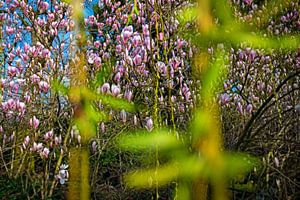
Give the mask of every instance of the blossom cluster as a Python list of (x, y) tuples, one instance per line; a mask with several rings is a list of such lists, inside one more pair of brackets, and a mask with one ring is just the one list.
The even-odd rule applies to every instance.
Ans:
[[(117, 117), (123, 123), (130, 118), (135, 125), (137, 120), (144, 124), (140, 127), (146, 127), (148, 131), (153, 129), (153, 106), (156, 105), (159, 112), (159, 117), (162, 121), (160, 126), (167, 126), (173, 124), (178, 127), (185, 123), (186, 117), (193, 106), (193, 90), (190, 88), (193, 82), (191, 78), (191, 58), (193, 54), (193, 49), (189, 43), (175, 34), (178, 32), (178, 23), (172, 15), (168, 16), (164, 10), (158, 10), (157, 8), (167, 9), (176, 5), (177, 3), (172, 1), (156, 2), (152, 1), (148, 2), (137, 1), (137, 11), (133, 12), (133, 2), (129, 1), (123, 2), (99, 1), (97, 9), (99, 11), (93, 15), (88, 16), (84, 21), (90, 36), (88, 41), (87, 60), (89, 67), (95, 71), (101, 70), (101, 66), (109, 64), (112, 68), (112, 73), (110, 79), (105, 83), (99, 87), (98, 91), (104, 94), (112, 95), (116, 97), (124, 98), (131, 102), (142, 104), (146, 108), (139, 112), (139, 117), (122, 110)], [(174, 115), (174, 121), (170, 123), (171, 115)]]

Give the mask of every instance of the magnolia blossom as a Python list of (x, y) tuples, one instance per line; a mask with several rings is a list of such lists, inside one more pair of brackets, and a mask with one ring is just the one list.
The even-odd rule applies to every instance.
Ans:
[(23, 143), (23, 147), (25, 150), (28, 146), (30, 141), (30, 137), (28, 136), (26, 136)]
[(133, 62), (135, 66), (137, 66), (141, 65), (142, 61), (142, 58), (139, 54), (137, 55), (133, 58)]
[(138, 34), (134, 34), (133, 39), (132, 38), (134, 46), (139, 46), (137, 45), (141, 44), (141, 42), (142, 40), (140, 35)]
[(243, 107), (239, 101), (237, 104), (237, 109), (240, 114), (243, 115), (244, 113)]
[(26, 110), (26, 106), (24, 102), (17, 102), (16, 108), (17, 108), (21, 115), (25, 115), (24, 114)]
[(92, 143), (92, 149), (93, 153), (96, 153), (97, 151), (97, 143), (98, 142), (94, 141)]
[(39, 86), (39, 88), (42, 92), (47, 93), (49, 89), (49, 84), (48, 83), (44, 81), (40, 81)]
[(250, 115), (252, 112), (253, 108), (252, 104), (248, 104), (246, 108), (246, 110)]
[(111, 89), (112, 91), (112, 95), (114, 96), (118, 96), (120, 93), (121, 92), (119, 86), (114, 85), (113, 84)]
[(29, 121), (29, 125), (35, 129), (37, 129), (39, 125), (39, 119), (37, 119), (34, 115)]
[(47, 140), (51, 140), (53, 137), (53, 130), (50, 130), (52, 131), (48, 131), (44, 136), (44, 138), (47, 142)]
[(132, 36), (133, 32), (133, 26), (128, 26), (123, 29), (121, 34), (125, 43), (127, 43), (128, 39)]
[(69, 174), (67, 168), (68, 170), (68, 165), (64, 164), (63, 163), (60, 167), (60, 169), (58, 173), (58, 175), (56, 175), (56, 178), (59, 179), (60, 183), (61, 184), (63, 185), (68, 179), (69, 178)]
[(10, 98), (7, 102), (7, 107), (9, 110), (13, 110), (15, 108), (16, 104), (15, 100), (11, 98), (11, 100)]
[(36, 152), (41, 152), (41, 151), (43, 148), (43, 144), (42, 143), (38, 143), (34, 142), (32, 148), (30, 148), (31, 151)]
[(152, 118), (148, 117), (146, 119), (146, 123), (145, 127), (150, 133), (152, 131), (154, 127), (153, 128), (153, 123)]
[(226, 93), (222, 94), (221, 93), (220, 100), (221, 98), (221, 103), (222, 105), (226, 105), (230, 100), (230, 96)]
[(57, 136), (55, 136), (54, 141), (55, 145), (57, 146), (61, 144), (62, 140), (61, 135)]
[(43, 157), (48, 158), (50, 151), (46, 146), (40, 154), (42, 158)]
[(115, 82), (120, 82), (121, 77), (121, 73), (119, 72), (118, 71), (114, 77)]
[(18, 69), (16, 67), (10, 66), (8, 68), (8, 74), (12, 77), (16, 75), (18, 71)]
[(130, 102), (132, 100), (133, 96), (133, 94), (131, 90), (126, 90), (124, 94), (124, 98), (128, 100)]
[(105, 126), (104, 122), (101, 122), (100, 127), (102, 133), (105, 133)]
[(123, 123), (127, 123), (126, 122), (127, 115), (125, 110), (123, 108), (120, 113), (120, 116)]

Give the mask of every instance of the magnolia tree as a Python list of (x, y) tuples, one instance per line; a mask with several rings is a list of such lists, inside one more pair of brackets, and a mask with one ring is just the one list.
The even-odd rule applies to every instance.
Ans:
[[(96, 93), (123, 99), (135, 105), (137, 112), (116, 110), (100, 101), (95, 101), (93, 107), (106, 113), (108, 120), (98, 122), (97, 133), (89, 143), (92, 155), (91, 178), (93, 192), (96, 196), (113, 186), (114, 191), (121, 190), (123, 194), (113, 193), (118, 197), (131, 196), (126, 191), (120, 178), (110, 178), (121, 174), (129, 165), (125, 162), (138, 162), (129, 156), (122, 154), (117, 147), (113, 146), (113, 140), (120, 132), (141, 129), (151, 132), (154, 128), (165, 127), (179, 139), (190, 137), (187, 127), (200, 97), (196, 95), (201, 83), (192, 74), (193, 55), (197, 51), (213, 52), (215, 48), (223, 49), (223, 44), (207, 49), (195, 49), (188, 40), (182, 38), (180, 34), (195, 24), (178, 24), (176, 11), (192, 5), (187, 1), (162, 0), (158, 1), (127, 0), (117, 1), (103, 0), (82, 3), (82, 9), (86, 11), (84, 22), (76, 22), (72, 20), (73, 9), (66, 3), (59, 1), (0, 1), (1, 37), (1, 89), (0, 136), (1, 171), (11, 178), (25, 177), (23, 189), (31, 188), (33, 192), (27, 196), (38, 195), (45, 198), (53, 195), (57, 188), (63, 188), (69, 177), (68, 168), (69, 148), (81, 146), (81, 136), (73, 121), (75, 107), (60, 87), (68, 88), (73, 70), (70, 66), (76, 66), (79, 60), (75, 53), (82, 50), (86, 70), (88, 87)], [(224, 91), (220, 93), (220, 104), (224, 112), (222, 118), (226, 143), (230, 149), (241, 147), (266, 158), (268, 165), (285, 168), (284, 160), (296, 158), (280, 149), (269, 146), (273, 144), (270, 140), (260, 146), (260, 152), (250, 149), (246, 144), (258, 144), (257, 140), (268, 139), (277, 136), (283, 139), (277, 145), (284, 144), (284, 137), (290, 139), (296, 136), (299, 111), (299, 51), (286, 52), (280, 51), (266, 52), (262, 49), (255, 49), (241, 45), (232, 48), (228, 53), (230, 58), (229, 77), (224, 82)], [(299, 3), (292, 1), (286, 9), (259, 28), (265, 35), (279, 35), (299, 33)], [(245, 0), (231, 2), (238, 20), (250, 23), (258, 19), (253, 19), (256, 11), (265, 9), (262, 2)], [(75, 30), (75, 26), (80, 26), (86, 31), (87, 39), (80, 49), (75, 45), (80, 36)], [(285, 183), (286, 179), (275, 173), (276, 180), (272, 185)]]

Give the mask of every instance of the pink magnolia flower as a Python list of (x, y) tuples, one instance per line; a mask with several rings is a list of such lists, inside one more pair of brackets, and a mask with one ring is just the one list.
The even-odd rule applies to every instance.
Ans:
[(145, 127), (150, 133), (152, 131), (154, 127), (153, 128), (153, 123), (152, 118), (148, 117), (146, 119), (146, 123)]
[(26, 94), (24, 98), (26, 103), (29, 103), (31, 98), (30, 95)]
[(46, 11), (49, 7), (49, 4), (46, 2), (41, 1), (38, 5), (39, 5), (39, 9), (40, 13), (42, 13)]
[(101, 122), (100, 127), (102, 133), (105, 133), (105, 126), (104, 122)]
[(244, 115), (244, 112), (243, 107), (239, 101), (237, 104), (237, 108), (238, 112), (242, 115)]
[[(151, 41), (150, 37), (145, 37), (144, 40), (144, 42), (148, 50), (151, 50)], [(153, 45), (152, 44), (152, 46), (153, 46)]]
[(17, 103), (16, 107), (21, 114), (21, 115), (25, 115), (24, 114), (26, 110), (26, 106), (24, 102), (17, 102)]
[(110, 89), (110, 84), (108, 83), (104, 83), (102, 87), (101, 88), (101, 92), (105, 94), (105, 93), (109, 93)]
[(40, 154), (42, 158), (43, 157), (48, 158), (50, 151), (46, 146)]
[(41, 53), (42, 57), (45, 58), (49, 58), (50, 56), (50, 51), (47, 49), (43, 49)]
[(7, 26), (6, 29), (6, 33), (10, 35), (14, 33), (14, 28), (13, 28), (9, 26)]
[(246, 108), (246, 110), (250, 115), (252, 112), (253, 108), (252, 104), (248, 104)]
[(40, 81), (40, 77), (38, 75), (34, 74), (30, 76), (30, 79), (32, 83), (38, 83)]
[(181, 61), (177, 58), (175, 58), (170, 62), (173, 69), (176, 70), (177, 70), (179, 66), (181, 63)]
[(8, 75), (12, 77), (13, 77), (17, 74), (18, 70), (16, 67), (10, 66), (8, 68)]
[(116, 53), (121, 53), (122, 49), (122, 46), (121, 45), (117, 45), (116, 48)]
[(77, 138), (78, 143), (81, 144), (81, 135), (78, 135)]
[(92, 149), (93, 153), (96, 153), (97, 151), (97, 143), (98, 142), (94, 141), (92, 143)]
[(134, 45), (134, 46), (138, 46), (141, 42), (141, 36), (139, 34), (135, 33), (132, 40)]
[(143, 32), (144, 37), (145, 36), (149, 36), (150, 32), (149, 31), (149, 25), (147, 24), (142, 26)]
[(167, 67), (164, 62), (158, 61), (157, 65), (158, 67), (159, 72), (163, 75), (161, 76), (166, 76), (167, 74)]
[(124, 98), (128, 100), (130, 103), (131, 99), (132, 101), (133, 95), (132, 91), (128, 90), (126, 90), (124, 94)]
[(88, 23), (90, 26), (94, 26), (93, 25), (96, 21), (96, 20), (95, 16), (89, 16), (88, 19)]
[(59, 137), (55, 136), (54, 142), (57, 147), (60, 143), (61, 144), (62, 141), (61, 136), (61, 134)]
[(164, 40), (164, 34), (165, 33), (161, 32), (159, 34), (159, 40), (162, 41)]
[(48, 16), (48, 21), (52, 22), (55, 18), (54, 14), (53, 13), (49, 13)]
[(42, 92), (47, 93), (49, 89), (49, 87), (48, 83), (44, 81), (40, 81), (39, 86), (39, 88)]
[(267, 85), (267, 91), (270, 95), (272, 93), (273, 89), (271, 85)]
[(35, 129), (37, 129), (39, 125), (39, 121), (34, 115), (33, 118), (32, 117), (29, 121), (29, 125)]
[(94, 44), (95, 47), (98, 48), (99, 48), (101, 43), (99, 42), (101, 41), (95, 41)]
[(247, 5), (251, 5), (253, 1), (254, 0), (244, 0), (244, 1)]
[(257, 87), (259, 91), (263, 91), (265, 87), (265, 83), (261, 81), (258, 81), (258, 86)]
[(121, 77), (121, 73), (120, 72), (116, 72), (118, 73), (114, 76), (114, 81), (118, 83), (119, 82), (120, 82)]
[(137, 66), (141, 65), (142, 61), (142, 58), (139, 54), (137, 55), (133, 58), (133, 62), (135, 66)]
[(38, 143), (38, 144), (35, 142), (34, 141), (32, 148), (30, 148), (31, 151), (36, 152), (41, 152), (41, 151), (43, 148), (43, 144), (42, 143)]
[(101, 67), (101, 63), (102, 61), (100, 57), (98, 56), (97, 55), (94, 59), (94, 64), (97, 68)]
[(222, 93), (220, 99), (221, 97), (221, 101), (222, 105), (226, 105), (229, 101), (230, 100), (230, 96), (226, 93), (223, 94)]
[(128, 26), (126, 27), (122, 30), (122, 31), (121, 35), (125, 43), (127, 43), (128, 39), (132, 36), (133, 32), (133, 27), (132, 26)]
[(30, 137), (28, 136), (26, 136), (23, 143), (23, 147), (25, 150), (28, 146), (30, 141)]
[(63, 185), (68, 179), (69, 178), (69, 174), (67, 169), (68, 167), (68, 165), (62, 164), (60, 167), (60, 169), (58, 175), (56, 175), (56, 178), (59, 179), (60, 183), (61, 184)]
[(15, 109), (16, 104), (15, 100), (11, 98), (11, 100), (10, 98), (7, 102), (7, 107), (10, 111), (11, 110)]
[(112, 95), (114, 96), (118, 96), (120, 93), (121, 92), (119, 87), (115, 85), (112, 85)]
[(7, 112), (8, 110), (7, 102), (3, 102), (1, 103), (1, 107), (3, 111), (3, 112)]
[(136, 127), (137, 125), (137, 117), (138, 116), (134, 115), (133, 122)]
[(49, 131), (44, 135), (44, 139), (47, 141), (52, 139), (53, 137), (53, 130), (50, 131)]
[(125, 110), (124, 109), (120, 112), (120, 116), (123, 123), (126, 123), (127, 115)]

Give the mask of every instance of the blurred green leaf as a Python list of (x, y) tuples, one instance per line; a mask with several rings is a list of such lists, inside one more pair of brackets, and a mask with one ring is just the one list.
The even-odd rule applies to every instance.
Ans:
[(222, 26), (223, 25), (230, 25), (234, 22), (233, 13), (232, 13), (230, 5), (227, 0), (212, 0), (211, 3), (213, 8), (216, 8), (215, 12), (214, 12), (216, 16), (219, 20)]
[(130, 173), (125, 176), (125, 180), (128, 184), (130, 187), (137, 188), (155, 188), (155, 187), (164, 185), (177, 178), (179, 172), (178, 167), (175, 163), (172, 163), (165, 165), (158, 167), (160, 168), (145, 169)]
[(95, 125), (100, 121), (105, 121), (107, 120), (107, 116), (105, 112), (101, 111), (99, 111), (95, 110), (91, 104), (85, 106), (85, 111), (87, 115), (88, 120), (94, 123), (95, 123)]
[(206, 135), (204, 134), (209, 134), (210, 130), (212, 126), (212, 124), (215, 119), (212, 119), (212, 118), (208, 112), (204, 110), (198, 110), (197, 112), (196, 110), (195, 118), (191, 126), (192, 134), (193, 132), (193, 137), (198, 138), (204, 136)]
[(174, 149), (179, 148), (184, 146), (178, 141), (176, 137), (164, 130), (160, 130), (162, 131), (150, 132), (152, 133), (146, 132), (140, 132), (130, 135), (123, 136), (119, 138), (119, 146), (125, 150), (134, 151), (138, 151), (154, 149), (158, 149), (161, 151)]
[(211, 100), (215, 94), (215, 89), (216, 91), (217, 86), (219, 86), (221, 82), (220, 81), (220, 77), (225, 74), (223, 74), (225, 67), (225, 59), (226, 55), (223, 52), (219, 51), (218, 52), (215, 59), (211, 65), (212, 66), (208, 67), (204, 73), (203, 77), (202, 94), (202, 98), (206, 100)]
[(179, 182), (178, 184), (179, 184), (177, 191), (177, 198), (174, 197), (174, 199), (181, 200), (187, 200), (191, 199), (190, 195), (189, 186), (188, 184)]
[(101, 101), (102, 104), (105, 105), (111, 106), (114, 109), (122, 110), (123, 109), (129, 112), (134, 112), (135, 110), (135, 108), (133, 104), (124, 99), (118, 98), (110, 95), (98, 94), (93, 91), (88, 89), (89, 88), (81, 88), (80, 91), (81, 95), (86, 99), (90, 101)]
[(193, 180), (193, 179), (201, 177), (206, 177), (207, 179), (207, 170), (208, 172), (207, 166), (204, 160), (201, 156), (190, 154), (180, 158), (176, 158), (178, 163), (180, 163), (180, 174), (180, 178), (185, 179)]
[(199, 11), (196, 7), (188, 7), (190, 8), (186, 8), (179, 12), (179, 15), (178, 13), (177, 18), (181, 24), (185, 24), (186, 23), (195, 21), (197, 19), (197, 15)]
[(203, 34), (195, 33), (193, 30), (187, 31), (184, 37), (191, 40), (194, 45), (205, 47), (209, 47), (213, 44), (225, 43), (235, 45), (246, 44), (244, 45), (250, 46), (254, 48), (275, 49), (279, 48), (284, 49), (294, 49), (299, 47), (300, 40), (300, 36), (296, 35), (292, 36), (270, 37), (266, 37), (258, 33), (253, 33), (241, 31), (241, 27), (239, 27), (235, 31), (234, 28), (224, 28), (208, 32), (210, 34)]
[(226, 177), (228, 178), (232, 178), (236, 177), (241, 174), (243, 174), (251, 170), (256, 166), (257, 168), (260, 164), (260, 163), (258, 159), (249, 155), (240, 153), (230, 153), (224, 155), (224, 159), (226, 164)]
[(108, 105), (115, 109), (123, 110), (121, 109), (123, 109), (129, 112), (133, 112), (135, 111), (135, 107), (134, 104), (131, 103), (124, 99), (117, 98), (112, 96), (100, 94), (97, 94), (97, 98), (100, 100), (103, 105)]

